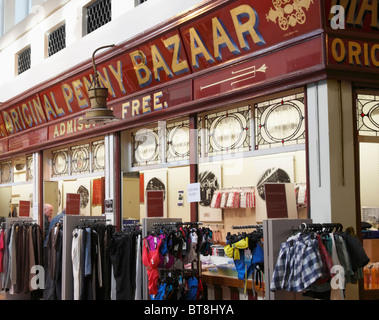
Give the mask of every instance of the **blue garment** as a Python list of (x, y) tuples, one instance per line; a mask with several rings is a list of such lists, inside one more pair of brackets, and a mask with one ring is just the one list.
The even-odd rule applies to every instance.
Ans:
[[(257, 243), (253, 250), (252, 255), (251, 264), (249, 267), (249, 275), (252, 273), (257, 265), (260, 264), (264, 263), (264, 257), (263, 248)], [(251, 272), (250, 270), (251, 268)]]
[(168, 248), (168, 238), (165, 234), (162, 238), (161, 236), (162, 243), (160, 247), (160, 250), (159, 250), (162, 255), (165, 255), (169, 253)]
[(187, 296), (187, 300), (196, 300), (197, 294), (198, 285), (198, 281), (196, 277), (192, 277), (187, 280), (187, 281), (189, 289)]
[(240, 259), (234, 259), (234, 263), (237, 271), (238, 277), (238, 279), (243, 280), (244, 280), (247, 272), (247, 267), (245, 262), (245, 258), (244, 249), (235, 249), (241, 251), (239, 252), (240, 256)]
[(50, 231), (54, 226), (54, 225), (60, 221), (60, 219), (63, 219), (64, 214), (65, 216), (65, 211), (64, 209), (61, 213), (54, 217), (52, 219), (50, 223), (48, 231), (46, 235), (45, 234), (44, 247), (47, 247), (47, 242), (48, 236), (50, 232)]
[(91, 228), (86, 228), (85, 230), (86, 234), (85, 241), (85, 245), (84, 249), (85, 253), (85, 264), (84, 271), (85, 269), (84, 275), (87, 276), (91, 274), (92, 274), (91, 254)]
[[(264, 255), (262, 247), (257, 243), (252, 252), (251, 264), (248, 266), (246, 266), (246, 279), (250, 277), (250, 276), (254, 271), (257, 265), (261, 263), (264, 263)], [(239, 278), (242, 280), (245, 280), (244, 276), (243, 278)], [(241, 274), (242, 276), (242, 271)]]
[(150, 295), (151, 300), (163, 300), (164, 294), (165, 296), (166, 288), (167, 284), (165, 283), (163, 283), (159, 285), (158, 289), (157, 294), (154, 295)]

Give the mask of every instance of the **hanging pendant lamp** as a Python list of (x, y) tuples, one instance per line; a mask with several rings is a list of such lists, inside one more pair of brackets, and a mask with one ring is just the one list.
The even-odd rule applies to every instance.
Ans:
[(93, 82), (88, 90), (88, 94), (90, 101), (90, 109), (85, 113), (84, 117), (77, 121), (81, 124), (98, 124), (100, 125), (105, 124), (121, 120), (114, 116), (113, 110), (107, 108), (108, 88), (101, 87), (98, 79), (98, 75), (97, 71), (94, 57), (96, 52), (102, 49), (115, 46), (113, 45), (108, 45), (100, 47), (93, 52), (92, 59), (94, 74)]

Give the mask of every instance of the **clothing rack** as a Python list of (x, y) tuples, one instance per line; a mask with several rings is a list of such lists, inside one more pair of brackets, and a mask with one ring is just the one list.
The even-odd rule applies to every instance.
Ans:
[(19, 219), (8, 221), (11, 223), (21, 223), (19, 222), (26, 223), (33, 223), (37, 222), (36, 220), (32, 220), (27, 218), (23, 219)]
[(142, 226), (142, 224), (140, 223), (128, 223), (130, 224), (126, 224), (123, 226), (124, 228), (127, 227)]
[(63, 234), (62, 255), (63, 259), (62, 264), (62, 300), (73, 300), (73, 274), (71, 254), (72, 244), (72, 234), (73, 230), (77, 227), (80, 222), (99, 220), (95, 222), (101, 222), (106, 223), (106, 218), (104, 217), (92, 218), (83, 216), (73, 215), (69, 215), (65, 214), (63, 217)]
[[(36, 220), (32, 220), (34, 219), (30, 217), (9, 217), (4, 219), (6, 221), (2, 221), (1, 224), (2, 229), (4, 230), (4, 226), (5, 224), (5, 229), (8, 230), (13, 226), (17, 225), (15, 224), (20, 224), (24, 225), (36, 223)], [(30, 293), (23, 293), (21, 292), (14, 295), (15, 294), (10, 294), (8, 290), (5, 293), (5, 299), (7, 300), (11, 300), (15, 299), (20, 300), (30, 300)], [(8, 252), (9, 248), (10, 247), (6, 246), (4, 252)]]
[(244, 225), (234, 226), (233, 224), (232, 229), (263, 229), (263, 225)]
[[(307, 223), (305, 222), (297, 225), (301, 232), (289, 237), (281, 243), (278, 257), (271, 278), (271, 284), (266, 289), (274, 292), (285, 291), (304, 295), (302, 296), (320, 300), (345, 300), (345, 294), (346, 284), (350, 283), (354, 283), (364, 276), (363, 269), (370, 260), (366, 254), (362, 244), (359, 239), (355, 236), (353, 229), (349, 227), (346, 232), (342, 232), (344, 226), (340, 223)], [(334, 266), (339, 266), (343, 270), (337, 278), (338, 284), (338, 288), (331, 286), (334, 280), (334, 276), (340, 272), (332, 270)], [(303, 250), (305, 246), (307, 249)]]
[(107, 219), (95, 218), (85, 218), (87, 219), (81, 218), (83, 219), (79, 219), (79, 222), (98, 222), (111, 221), (111, 219)]
[[(171, 218), (151, 217), (147, 217), (142, 219), (142, 237), (146, 237), (153, 229), (153, 225), (156, 223), (161, 223), (166, 224), (170, 222), (181, 222), (181, 218)], [(142, 296), (143, 300), (147, 300), (149, 299), (148, 290), (148, 279), (147, 275), (146, 268), (142, 268), (143, 278), (143, 289)]]
[(285, 242), (289, 237), (293, 236), (293, 230), (303, 223), (309, 224), (313, 222), (311, 219), (297, 219), (280, 218), (276, 219), (269, 219), (263, 220), (264, 255), (264, 266), (265, 288), (265, 300), (303, 300), (304, 298), (300, 293), (288, 292), (284, 290), (274, 291), (269, 290), (273, 272), (280, 251), (281, 243)]
[(6, 229), (8, 229), (13, 225), (17, 223), (28, 223), (28, 224), (32, 223), (36, 223), (36, 220), (34, 220), (30, 217), (9, 217), (11, 218), (6, 218)]
[(242, 186), (236, 187), (232, 186), (230, 187), (224, 187), (220, 189), (221, 192), (224, 191), (237, 190), (252, 189), (255, 187), (253, 186)]
[(263, 225), (240, 225), (238, 226), (232, 226), (233, 231), (234, 230), (241, 229), (257, 229), (252, 232), (248, 234), (244, 231), (243, 233), (233, 234), (229, 231), (226, 236), (227, 243), (232, 244), (239, 241), (248, 236), (249, 237), (253, 239), (258, 239), (263, 237)]
[(142, 224), (138, 222), (134, 222), (132, 223), (124, 224), (122, 228), (122, 232), (126, 233), (131, 232), (142, 232), (142, 228), (141, 230)]
[(236, 187), (233, 186), (229, 187), (225, 187), (214, 192), (211, 201), (210, 208), (220, 208), (222, 209), (227, 208), (251, 208), (255, 207), (255, 187), (251, 186), (244, 186)]
[(324, 231), (331, 232), (334, 230), (337, 232), (342, 232), (344, 226), (340, 223), (303, 223), (296, 229), (302, 231), (300, 232)]
[[(153, 231), (154, 228), (160, 227), (170, 229), (170, 227), (188, 226), (190, 227), (203, 225), (203, 222), (193, 222), (189, 221), (185, 222), (179, 220), (175, 220), (166, 218), (158, 218), (156, 219), (152, 218), (143, 219), (143, 232), (144, 236)], [(164, 277), (165, 275), (177, 273), (184, 275), (184, 274), (201, 277), (201, 264), (200, 253), (198, 250), (196, 261), (191, 261), (191, 269), (186, 269), (183, 261), (182, 265), (174, 263), (171, 269), (158, 268), (159, 274)], [(144, 268), (144, 297), (148, 298), (148, 294), (147, 285), (148, 283), (146, 273), (146, 268)]]
[(153, 227), (160, 226), (172, 226), (189, 225), (194, 225), (194, 224), (198, 225), (202, 225), (204, 223), (202, 222), (161, 222), (157, 222), (152, 224)]

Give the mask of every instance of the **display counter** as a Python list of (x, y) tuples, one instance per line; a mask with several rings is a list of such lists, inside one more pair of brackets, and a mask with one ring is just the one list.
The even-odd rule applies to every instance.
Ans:
[(216, 272), (206, 271), (202, 271), (202, 278), (203, 284), (207, 290), (207, 300), (250, 300), (263, 299), (264, 295), (264, 283), (255, 285), (255, 290), (256, 294), (253, 293), (253, 283), (251, 278), (247, 280), (246, 293), (244, 291), (244, 281), (237, 278), (237, 277), (225, 275)]

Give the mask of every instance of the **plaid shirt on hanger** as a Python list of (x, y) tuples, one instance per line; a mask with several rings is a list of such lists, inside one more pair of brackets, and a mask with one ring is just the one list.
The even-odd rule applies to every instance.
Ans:
[(320, 254), (318, 250), (317, 240), (310, 235), (302, 236), (301, 235), (296, 239), (290, 239), (283, 243), (282, 243), (277, 262), (274, 270), (270, 287), (272, 291), (283, 289), (288, 291), (297, 292), (303, 291), (310, 286), (322, 276), (322, 263)]

